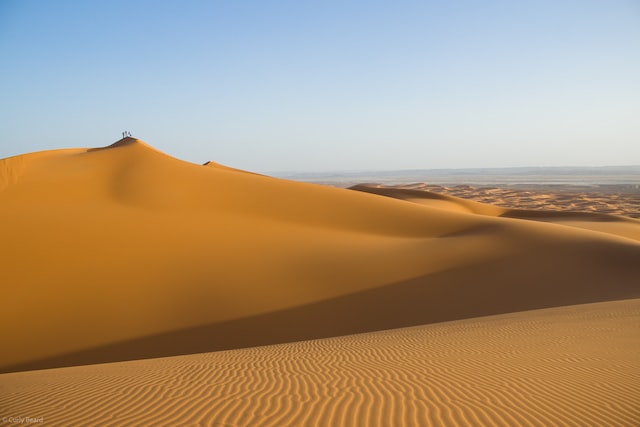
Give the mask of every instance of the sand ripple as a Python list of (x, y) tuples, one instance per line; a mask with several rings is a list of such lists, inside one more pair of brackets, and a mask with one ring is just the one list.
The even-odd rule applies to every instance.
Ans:
[(44, 417), (44, 424), (59, 426), (420, 426), (435, 425), (540, 426), (636, 426), (640, 424), (640, 341), (634, 338), (640, 335), (640, 299), (532, 311), (371, 333), (238, 350), (138, 361), (7, 374), (0, 376), (0, 403), (2, 417)]

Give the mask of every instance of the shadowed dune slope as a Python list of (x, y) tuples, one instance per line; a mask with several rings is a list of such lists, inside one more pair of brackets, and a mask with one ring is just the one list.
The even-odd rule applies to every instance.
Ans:
[(350, 426), (630, 426), (640, 426), (640, 339), (640, 300), (636, 299), (522, 312), (320, 340), (193, 355), (0, 375), (0, 406), (10, 415), (22, 414), (42, 419), (44, 425), (71, 426), (197, 425), (202, 426)]
[(560, 305), (640, 297), (640, 244), (628, 237), (536, 221), (481, 215), (472, 210), (444, 209), (361, 192), (287, 181), (225, 168), (197, 165), (177, 160), (131, 137), (105, 148), (46, 151), (0, 160), (0, 255), (5, 322), (1, 325), (0, 371), (32, 369), (170, 355), (313, 338)]

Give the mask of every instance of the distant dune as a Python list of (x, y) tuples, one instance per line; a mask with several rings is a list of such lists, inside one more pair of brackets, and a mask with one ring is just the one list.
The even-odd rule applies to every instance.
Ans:
[[(46, 412), (54, 425), (96, 425), (88, 405), (96, 404), (105, 414), (111, 404), (121, 409), (113, 425), (175, 425), (174, 419), (198, 425), (533, 425), (574, 424), (594, 418), (601, 425), (633, 425), (640, 417), (632, 402), (638, 398), (638, 302), (621, 300), (640, 298), (640, 221), (624, 216), (511, 209), (417, 189), (367, 185), (346, 189), (277, 179), (216, 164), (197, 165), (175, 159), (136, 139), (126, 138), (105, 148), (56, 150), (0, 159), (0, 254), (4, 320), (0, 334), (0, 407), (28, 416)], [(11, 372), (193, 354), (189, 356), (36, 372)], [(128, 403), (106, 397), (125, 386), (135, 395)], [(194, 354), (267, 345), (222, 353)], [(142, 411), (156, 414), (142, 419)]]
[[(356, 190), (381, 195), (420, 204), (425, 206), (478, 214), (497, 217), (523, 219), (552, 223), (608, 233), (640, 241), (640, 220), (624, 216), (581, 211), (520, 209), (504, 208), (463, 198), (405, 186), (390, 187), (379, 185), (370, 185), (362, 184), (350, 188)], [(467, 193), (493, 192), (492, 202), (504, 205), (510, 204), (509, 196), (515, 191), (502, 189), (482, 190), (472, 188), (462, 193), (469, 197), (473, 197)], [(624, 204), (617, 209), (613, 207), (607, 207), (611, 210), (626, 212), (628, 210), (640, 214), (640, 199), (635, 207)], [(573, 200), (572, 205), (580, 204), (576, 208), (588, 209), (593, 198), (583, 197)], [(571, 198), (571, 196), (554, 195), (548, 197), (547, 206), (556, 208), (560, 198)]]

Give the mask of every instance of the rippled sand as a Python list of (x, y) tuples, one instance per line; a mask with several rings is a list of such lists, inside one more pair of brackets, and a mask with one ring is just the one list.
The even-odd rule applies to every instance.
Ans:
[(44, 424), (60, 426), (178, 426), (444, 426), (579, 426), (583, 425), (636, 426), (640, 420), (640, 341), (634, 338), (640, 335), (640, 299), (523, 312), (335, 338), (185, 356), (2, 375), (2, 413), (44, 417)]

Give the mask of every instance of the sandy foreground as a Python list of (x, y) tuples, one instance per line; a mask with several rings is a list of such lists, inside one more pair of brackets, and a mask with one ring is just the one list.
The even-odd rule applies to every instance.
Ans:
[(640, 220), (624, 215), (504, 207), (418, 188), (364, 185), (343, 189), (271, 178), (215, 164), (197, 165), (177, 160), (136, 139), (127, 138), (105, 148), (54, 150), (0, 160), (0, 261), (4, 319), (0, 326), (0, 422), (7, 425), (28, 421), (52, 425), (346, 425), (638, 425), (640, 300)]
[(1, 378), (3, 416), (42, 418), (45, 425), (84, 426), (417, 426), (481, 425), (490, 426), (636, 426), (640, 420), (640, 317), (640, 299), (636, 299), (523, 312), (333, 338), (176, 357), (7, 374)]

